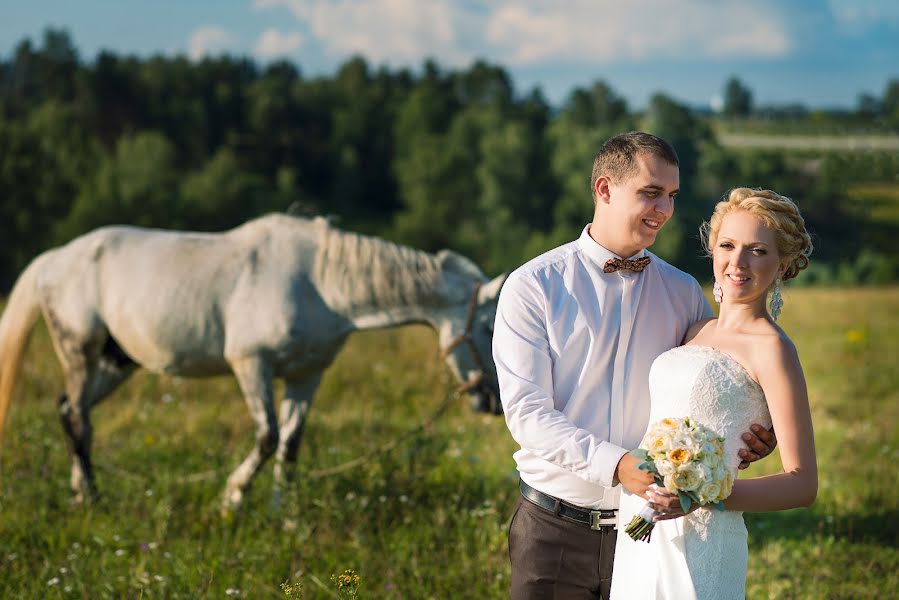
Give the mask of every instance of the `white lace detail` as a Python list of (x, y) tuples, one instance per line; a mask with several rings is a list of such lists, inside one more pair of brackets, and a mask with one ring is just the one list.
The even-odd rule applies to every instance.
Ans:
[[(685, 580), (692, 580), (696, 600), (744, 598), (747, 561), (747, 538), (742, 513), (701, 508), (682, 520), (666, 521), (657, 524), (650, 544), (634, 542), (619, 532), (613, 583), (613, 598), (673, 598), (690, 597), (683, 588)], [(772, 425), (763, 391), (741, 364), (728, 354), (708, 346), (690, 345), (673, 349), (658, 357), (652, 367), (649, 381), (652, 400), (650, 423), (669, 417), (689, 416), (725, 437), (725, 452), (735, 476), (740, 461), (738, 450), (744, 446), (740, 437), (754, 422), (767, 428)], [(623, 502), (619, 521), (626, 524), (633, 515), (633, 507), (643, 504), (638, 498), (632, 496)], [(645, 575), (648, 569), (657, 570), (657, 577), (648, 586)], [(644, 574), (641, 582), (638, 573)]]

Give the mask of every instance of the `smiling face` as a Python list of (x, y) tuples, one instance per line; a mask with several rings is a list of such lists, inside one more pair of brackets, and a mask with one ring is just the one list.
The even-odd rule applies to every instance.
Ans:
[(597, 179), (594, 188), (596, 207), (593, 223), (590, 230), (591, 237), (604, 247), (622, 257), (629, 257), (653, 244), (660, 229), (673, 216), (674, 200), (679, 188), (679, 170), (677, 166), (651, 154), (643, 153), (636, 156), (638, 171), (634, 176), (622, 181), (613, 181), (604, 175)]
[(759, 301), (764, 304), (768, 290), (775, 280), (783, 274), (785, 268), (777, 247), (776, 233), (767, 227), (762, 219), (744, 210), (734, 210), (723, 217), (712, 251), (714, 276), (722, 289), (723, 302), (748, 303)]

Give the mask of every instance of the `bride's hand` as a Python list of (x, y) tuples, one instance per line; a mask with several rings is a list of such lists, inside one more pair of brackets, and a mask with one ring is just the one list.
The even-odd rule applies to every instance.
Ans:
[(656, 513), (656, 521), (680, 518), (690, 513), (697, 509), (700, 505), (693, 503), (689, 511), (685, 513), (682, 508), (678, 494), (673, 494), (663, 487), (652, 485), (647, 490), (647, 497), (650, 506)]

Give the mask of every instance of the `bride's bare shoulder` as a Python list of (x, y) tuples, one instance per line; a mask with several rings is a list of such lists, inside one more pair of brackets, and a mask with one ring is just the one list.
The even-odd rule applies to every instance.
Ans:
[(779, 328), (775, 327), (770, 333), (756, 336), (751, 345), (754, 370), (762, 376), (767, 373), (772, 375), (779, 374), (801, 374), (801, 366), (797, 349), (791, 339)]

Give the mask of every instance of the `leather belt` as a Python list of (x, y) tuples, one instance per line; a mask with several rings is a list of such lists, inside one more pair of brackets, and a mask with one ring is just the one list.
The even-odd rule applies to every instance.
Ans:
[(591, 529), (598, 530), (608, 528), (617, 529), (617, 509), (609, 509), (595, 510), (574, 505), (535, 489), (520, 479), (520, 490), (523, 497), (534, 505), (562, 518), (588, 525)]

